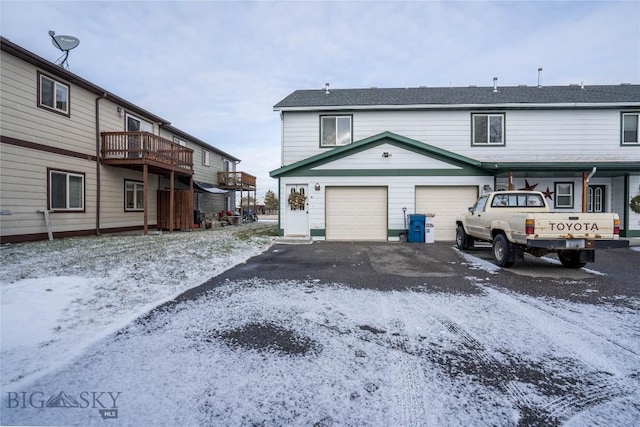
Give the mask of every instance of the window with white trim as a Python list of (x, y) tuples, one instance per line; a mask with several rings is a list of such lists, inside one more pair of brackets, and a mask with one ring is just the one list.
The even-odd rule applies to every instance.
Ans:
[(81, 173), (76, 173), (57, 170), (49, 170), (49, 209), (56, 211), (84, 211), (84, 189), (85, 175)]
[(501, 113), (483, 113), (479, 114), (472, 114), (472, 145), (505, 145), (504, 130), (504, 125), (505, 115)]
[(125, 211), (137, 211), (144, 210), (144, 185), (142, 182), (125, 180)]
[(346, 145), (350, 144), (352, 141), (352, 116), (321, 116), (320, 133), (320, 147), (332, 147)]
[(210, 153), (208, 150), (204, 149), (202, 151), (202, 164), (206, 166), (209, 166), (210, 164)]
[(187, 145), (185, 141), (179, 138), (175, 137), (173, 137), (173, 142), (180, 145), (181, 146), (186, 147), (186, 145)]
[(639, 133), (640, 113), (622, 113), (622, 145), (636, 145), (640, 144)]
[(556, 182), (555, 185), (555, 197), (554, 201), (555, 205), (555, 208), (574, 208), (574, 183), (570, 182)]
[(39, 93), (38, 106), (47, 109), (63, 114), (69, 115), (69, 95), (70, 89), (68, 85), (63, 83), (43, 74), (38, 73), (39, 83)]

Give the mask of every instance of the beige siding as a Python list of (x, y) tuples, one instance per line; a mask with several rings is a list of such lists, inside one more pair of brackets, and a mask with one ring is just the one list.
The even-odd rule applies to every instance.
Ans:
[(2, 71), (0, 104), (1, 124), (2, 135), (22, 140), (87, 154), (95, 154), (95, 95), (85, 90), (66, 82), (70, 87), (70, 106), (71, 116), (68, 117), (37, 107), (37, 88), (38, 84), (37, 69), (32, 65), (26, 63), (2, 51), (1, 63)]

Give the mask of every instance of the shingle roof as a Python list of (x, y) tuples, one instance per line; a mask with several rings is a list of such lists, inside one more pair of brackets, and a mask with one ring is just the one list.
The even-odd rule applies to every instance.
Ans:
[(515, 86), (498, 87), (495, 93), (493, 87), (443, 87), (392, 88), (346, 89), (331, 89), (325, 94), (325, 89), (307, 90), (297, 90), (275, 105), (274, 110), (283, 110), (300, 108), (407, 106), (429, 106), (438, 107), (462, 105), (542, 104), (596, 104), (607, 103), (640, 104), (640, 85), (623, 84), (615, 85), (582, 86), (578, 85), (562, 86)]

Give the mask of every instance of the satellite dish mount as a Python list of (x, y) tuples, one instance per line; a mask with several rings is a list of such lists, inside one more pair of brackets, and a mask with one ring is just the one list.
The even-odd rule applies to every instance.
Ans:
[(73, 49), (78, 46), (80, 42), (78, 38), (72, 36), (62, 35), (55, 35), (55, 31), (51, 30), (48, 33), (52, 39), (52, 44), (63, 52), (64, 52), (62, 56), (57, 59), (55, 63), (61, 67), (68, 70), (69, 68), (68, 61), (69, 51)]

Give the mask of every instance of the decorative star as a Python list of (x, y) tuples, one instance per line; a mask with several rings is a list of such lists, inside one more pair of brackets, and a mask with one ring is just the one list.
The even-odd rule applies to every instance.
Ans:
[(555, 193), (550, 191), (548, 185), (546, 191), (542, 192), (546, 198), (553, 199), (552, 195)]
[(533, 191), (537, 186), (539, 184), (529, 184), (527, 180), (525, 178), (525, 187), (523, 188), (518, 189), (520, 190)]

